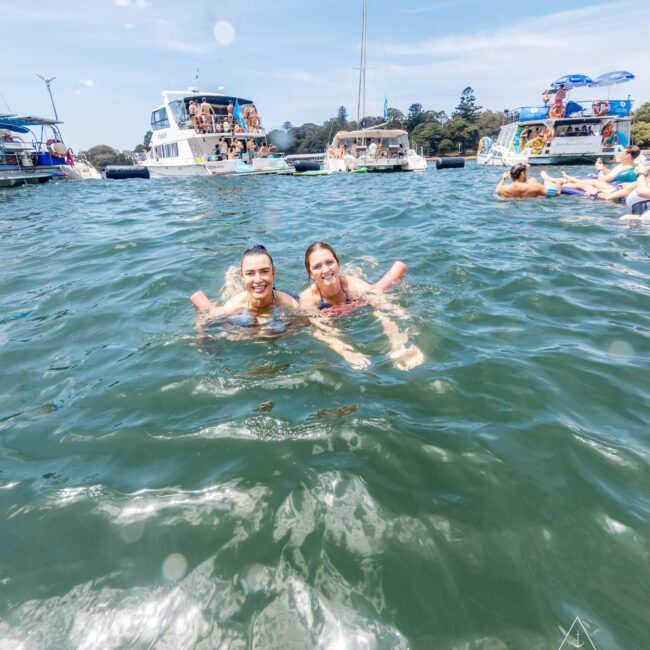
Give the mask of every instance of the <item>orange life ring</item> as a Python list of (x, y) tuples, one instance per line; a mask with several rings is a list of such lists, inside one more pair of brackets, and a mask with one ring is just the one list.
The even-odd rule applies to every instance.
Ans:
[(543, 136), (545, 143), (550, 141), (553, 138), (554, 134), (554, 130), (552, 127), (548, 126), (544, 131)]
[[(55, 139), (49, 139), (46, 143), (46, 147), (49, 154), (53, 157), (60, 158), (64, 158), (67, 153), (67, 149), (63, 143)], [(55, 145), (60, 144), (65, 151), (61, 151), (61, 148), (55, 149)]]
[(603, 138), (607, 138), (613, 135), (614, 131), (612, 122), (609, 122), (603, 126), (601, 130), (601, 134)]
[(538, 136), (535, 140), (532, 141), (530, 147), (533, 151), (540, 152), (541, 152), (545, 144), (545, 140), (541, 137)]
[(549, 112), (549, 116), (555, 119), (560, 118), (564, 116), (566, 110), (564, 105), (556, 103), (550, 108)]
[(610, 107), (608, 101), (604, 100), (599, 100), (593, 104), (593, 110), (595, 115), (600, 116), (606, 115), (609, 111)]

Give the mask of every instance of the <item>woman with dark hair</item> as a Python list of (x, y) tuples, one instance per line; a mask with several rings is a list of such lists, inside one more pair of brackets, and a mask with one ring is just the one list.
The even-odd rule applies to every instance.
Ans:
[[(343, 313), (362, 302), (375, 307), (374, 314), (379, 321), (388, 339), (390, 347), (389, 355), (393, 360), (396, 367), (407, 370), (419, 365), (424, 359), (421, 351), (414, 345), (407, 347), (408, 338), (384, 312), (391, 311), (397, 315), (403, 315), (402, 311), (389, 303), (383, 295), (363, 279), (348, 275), (341, 275), (339, 258), (333, 248), (325, 242), (316, 242), (309, 246), (305, 254), (305, 265), (311, 285), (299, 295), (302, 308), (313, 315), (319, 311), (325, 314)], [(325, 343), (354, 366), (360, 368), (367, 367), (370, 363), (370, 359), (339, 339), (337, 330), (332, 327), (318, 327), (313, 334)]]
[[(243, 319), (239, 324), (244, 326), (267, 325), (271, 324), (277, 313), (278, 308), (283, 312), (298, 310), (299, 304), (291, 295), (275, 289), (274, 284), (276, 273), (271, 256), (265, 247), (261, 245), (257, 245), (244, 251), (241, 259), (240, 278), (244, 286), (244, 290), (231, 298), (225, 303), (219, 306), (212, 303), (200, 291), (192, 297), (192, 302), (202, 315), (201, 321), (241, 314)], [(280, 330), (286, 329), (286, 322), (284, 325)]]

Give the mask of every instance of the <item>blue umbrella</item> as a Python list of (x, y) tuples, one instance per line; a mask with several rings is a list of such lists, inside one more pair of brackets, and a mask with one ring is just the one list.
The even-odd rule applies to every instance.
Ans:
[(598, 87), (609, 86), (627, 82), (632, 80), (636, 77), (632, 73), (625, 71), (615, 71), (607, 73), (601, 75), (589, 84), (590, 87)]
[(551, 84), (553, 87), (558, 88), (562, 86), (566, 89), (588, 86), (594, 82), (589, 76), (580, 74), (573, 74), (571, 75), (565, 75), (560, 78)]

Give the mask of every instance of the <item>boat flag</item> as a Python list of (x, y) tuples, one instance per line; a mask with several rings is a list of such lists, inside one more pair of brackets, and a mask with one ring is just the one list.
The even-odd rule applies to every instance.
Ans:
[(389, 118), (388, 113), (388, 105), (387, 98), (385, 95), (384, 104), (384, 121), (386, 121), (387, 122)]
[(233, 116), (236, 121), (241, 125), (242, 129), (246, 130), (247, 126), (245, 122), (243, 114), (240, 107), (238, 99), (236, 100), (233, 112)]

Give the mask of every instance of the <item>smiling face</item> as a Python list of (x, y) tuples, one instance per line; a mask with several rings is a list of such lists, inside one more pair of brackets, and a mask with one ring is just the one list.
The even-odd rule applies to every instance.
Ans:
[(325, 248), (319, 248), (311, 253), (308, 258), (309, 264), (309, 274), (323, 295), (332, 296), (337, 294), (341, 291), (340, 274), (340, 266), (336, 258), (332, 252)]
[(268, 255), (262, 254), (246, 255), (242, 261), (242, 267), (240, 275), (246, 291), (249, 295), (257, 304), (262, 305), (270, 304), (273, 299), (273, 286), (275, 274), (271, 260)]

